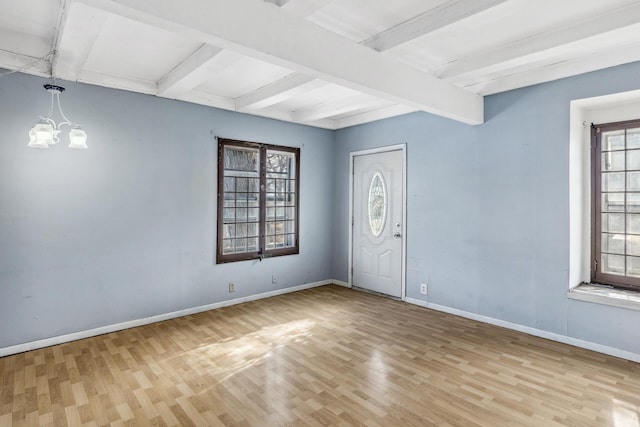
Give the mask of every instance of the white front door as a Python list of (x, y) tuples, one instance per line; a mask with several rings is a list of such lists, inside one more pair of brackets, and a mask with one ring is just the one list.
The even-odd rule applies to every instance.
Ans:
[(403, 207), (403, 150), (384, 152), (353, 156), (353, 196), (352, 285), (358, 287), (397, 297), (402, 297), (402, 293)]

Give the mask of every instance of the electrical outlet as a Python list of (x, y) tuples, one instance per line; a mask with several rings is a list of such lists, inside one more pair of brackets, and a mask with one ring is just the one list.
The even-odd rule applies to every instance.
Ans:
[(426, 283), (422, 283), (420, 286), (420, 293), (424, 295), (427, 295), (427, 285)]
[(233, 282), (229, 282), (228, 287), (228, 292), (230, 293), (235, 292), (235, 284)]
[(275, 275), (272, 275), (272, 284), (277, 284), (277, 279)]

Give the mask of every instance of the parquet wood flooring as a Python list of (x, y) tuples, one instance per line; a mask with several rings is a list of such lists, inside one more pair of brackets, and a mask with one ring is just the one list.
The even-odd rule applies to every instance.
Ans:
[(325, 286), (10, 356), (0, 358), (0, 426), (286, 426), (507, 426), (640, 426), (640, 365), (635, 363), (341, 287)]

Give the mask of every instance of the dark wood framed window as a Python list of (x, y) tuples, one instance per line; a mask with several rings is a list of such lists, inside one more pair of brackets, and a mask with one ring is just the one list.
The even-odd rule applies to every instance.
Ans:
[(296, 148), (219, 138), (218, 143), (218, 180), (217, 263), (221, 263), (293, 254), (299, 253), (299, 193), (300, 149)]
[(640, 290), (640, 120), (596, 125), (592, 125), (592, 253), (591, 282), (606, 284), (622, 288)]

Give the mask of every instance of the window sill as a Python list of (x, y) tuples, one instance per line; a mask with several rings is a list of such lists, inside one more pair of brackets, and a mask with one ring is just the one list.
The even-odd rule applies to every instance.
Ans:
[(568, 298), (578, 300), (623, 308), (627, 309), (640, 311), (640, 292), (630, 290), (616, 289), (608, 287), (588, 284), (582, 284), (570, 290), (567, 294)]

